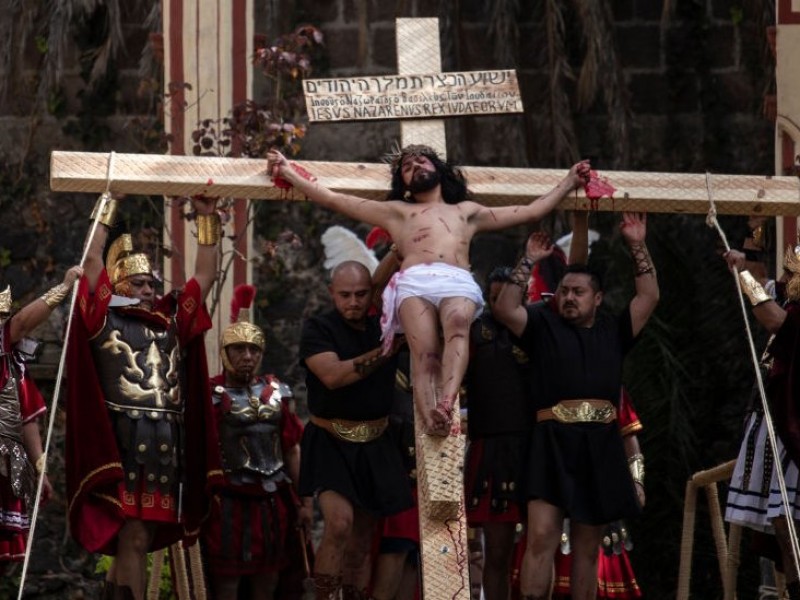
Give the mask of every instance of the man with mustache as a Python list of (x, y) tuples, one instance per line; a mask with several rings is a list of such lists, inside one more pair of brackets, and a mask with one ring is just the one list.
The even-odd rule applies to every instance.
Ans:
[(549, 596), (554, 555), (560, 541), (562, 518), (570, 516), (573, 557), (571, 580), (573, 598), (583, 600), (595, 599), (597, 582), (597, 550), (605, 526), (614, 520), (635, 516), (640, 509), (616, 420), (624, 358), (657, 305), (659, 293), (655, 270), (645, 244), (646, 224), (645, 216), (625, 212), (620, 229), (633, 258), (636, 294), (621, 315), (599, 313), (604, 294), (598, 274), (583, 265), (568, 266), (555, 294), (556, 312), (548, 306), (521, 306), (520, 295), (525, 292), (533, 261), (526, 254), (514, 270), (513, 283), (505, 286), (494, 307), (494, 316), (520, 339), (520, 346), (532, 358), (531, 397), (537, 412), (530, 445), (526, 487), (528, 537), (521, 577), (521, 593), (524, 600), (539, 600)]
[(290, 565), (290, 551), (297, 542), (298, 522), (307, 530), (313, 517), (310, 497), (301, 505), (294, 489), (299, 479), (300, 447), (303, 425), (290, 407), (291, 389), (272, 375), (259, 374), (266, 338), (263, 330), (250, 321), (249, 309), (255, 295), (254, 286), (242, 285), (235, 288), (232, 303), (231, 324), (222, 333), (220, 353), (224, 371), (210, 380), (226, 487), (213, 499), (211, 515), (203, 527), (203, 544), (215, 598), (219, 600), (237, 600), (241, 579), (249, 579), (251, 599), (260, 600), (275, 597), (280, 571)]
[(106, 579), (104, 599), (143, 599), (146, 587), (147, 553), (181, 540), (193, 544), (208, 507), (208, 492), (220, 483), (218, 442), (206, 425), (213, 422), (203, 334), (213, 324), (203, 304), (216, 279), (221, 225), (214, 198), (192, 197), (197, 227), (196, 274), (182, 287), (162, 297), (156, 296), (154, 271), (147, 255), (134, 251), (131, 236), (125, 233), (111, 243), (104, 265), (103, 250), (116, 219), (117, 199), (102, 195), (91, 218), (98, 221), (86, 255), (83, 277), (79, 280), (75, 318), (67, 352), (68, 382), (66, 460), (70, 532), (86, 550), (115, 556)]
[(373, 287), (369, 270), (358, 261), (344, 261), (332, 270), (329, 289), (335, 309), (308, 319), (304, 325), (300, 343), (301, 364), (307, 369), (308, 406), (311, 416), (303, 434), (299, 492), (302, 497), (317, 496), (324, 525), (323, 535), (315, 555), (314, 580), (317, 600), (339, 599), (350, 600), (364, 598), (370, 578), (370, 553), (378, 517), (397, 514), (413, 504), (406, 471), (398, 445), (387, 432), (388, 418), (393, 402), (396, 367), (395, 348), (388, 354), (381, 352), (379, 319), (368, 314), (372, 299)]

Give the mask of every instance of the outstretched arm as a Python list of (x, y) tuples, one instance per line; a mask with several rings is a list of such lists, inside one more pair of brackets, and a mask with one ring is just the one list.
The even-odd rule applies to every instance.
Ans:
[[(104, 266), (102, 258), (104, 249), (107, 241), (110, 229), (115, 224), (118, 204), (118, 198), (110, 196), (104, 201), (105, 194), (98, 197), (90, 218), (90, 222), (95, 231), (93, 237), (87, 241), (88, 247), (83, 265), (90, 292), (94, 292), (99, 278)], [(93, 227), (93, 220), (97, 220), (97, 226)]]
[(588, 182), (590, 170), (590, 164), (587, 159), (574, 165), (562, 181), (549, 192), (526, 205), (499, 207), (481, 207), (472, 218), (477, 231), (497, 230), (541, 219), (553, 210), (569, 193)]
[(394, 208), (392, 203), (372, 200), (335, 192), (303, 177), (294, 170), (287, 159), (279, 151), (273, 150), (267, 154), (267, 170), (270, 177), (280, 176), (308, 198), (319, 205), (342, 214), (359, 221), (382, 227), (391, 231), (393, 226), (401, 217), (399, 211)]
[(548, 236), (542, 232), (534, 232), (529, 237), (527, 241), (524, 255), (512, 272), (511, 281), (503, 285), (500, 293), (492, 308), (492, 313), (495, 318), (502, 323), (515, 335), (519, 337), (523, 332), (527, 324), (528, 315), (525, 305), (528, 283), (533, 265), (551, 255), (554, 248)]
[(221, 237), (221, 225), (219, 215), (216, 211), (217, 198), (210, 198), (202, 196), (196, 196), (191, 199), (193, 207), (197, 214), (198, 242), (194, 277), (200, 286), (202, 299), (206, 299), (218, 274), (219, 244)]
[(620, 225), (621, 232), (630, 250), (634, 263), (635, 287), (636, 293), (630, 304), (630, 310), (633, 336), (638, 335), (657, 306), (659, 299), (659, 290), (655, 269), (645, 243), (646, 231), (646, 214), (626, 212)]
[(74, 284), (83, 274), (84, 270), (79, 266), (73, 266), (66, 273), (62, 282), (48, 291), (39, 298), (28, 304), (12, 316), (10, 323), (10, 341), (12, 345), (20, 340), (48, 318), (52, 310), (68, 296)]

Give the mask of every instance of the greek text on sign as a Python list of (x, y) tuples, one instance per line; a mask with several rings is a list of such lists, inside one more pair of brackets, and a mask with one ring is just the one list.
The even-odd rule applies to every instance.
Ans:
[(515, 70), (498, 70), (412, 75), (396, 75), (327, 79), (312, 79), (303, 81), (307, 110), (310, 121), (332, 121), (386, 119), (418, 119), (465, 115), (511, 113), (524, 112)]

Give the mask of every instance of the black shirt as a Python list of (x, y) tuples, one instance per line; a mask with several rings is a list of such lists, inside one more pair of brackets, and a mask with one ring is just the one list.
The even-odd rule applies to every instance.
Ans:
[(306, 358), (325, 352), (334, 352), (340, 360), (348, 360), (374, 349), (380, 345), (380, 327), (377, 317), (368, 317), (365, 330), (359, 330), (349, 325), (337, 311), (333, 310), (311, 318), (304, 323), (300, 344), (301, 363), (307, 370), (306, 382), (308, 391), (308, 404), (311, 414), (323, 418), (338, 418), (352, 420), (371, 420), (387, 416), (391, 410), (397, 362), (395, 355), (369, 376), (352, 384), (335, 389), (328, 389), (306, 365)]
[(528, 321), (520, 339), (521, 345), (532, 358), (532, 373), (531, 380), (532, 398), (536, 409), (548, 408), (563, 400), (578, 399), (603, 399), (618, 404), (622, 382), (622, 369), (624, 357), (634, 343), (629, 307), (616, 316), (598, 310), (594, 325), (587, 328), (574, 326), (563, 319), (548, 305), (527, 307)]

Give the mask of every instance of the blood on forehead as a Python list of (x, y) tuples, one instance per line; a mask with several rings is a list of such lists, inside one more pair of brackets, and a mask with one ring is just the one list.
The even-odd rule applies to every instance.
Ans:
[(414, 144), (404, 148), (395, 154), (391, 161), (393, 171), (400, 167), (405, 163), (407, 159), (422, 156), (432, 160), (439, 158), (437, 153), (431, 146)]

